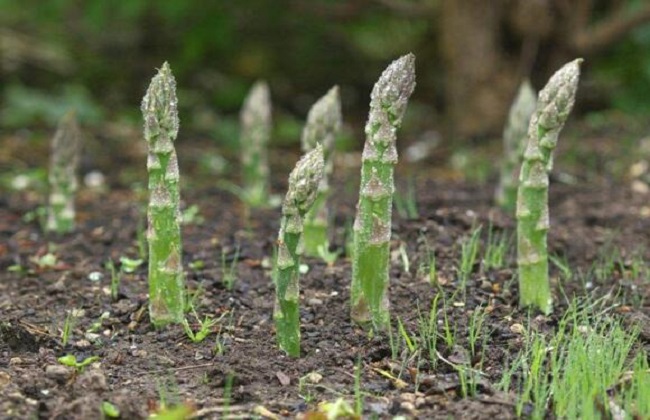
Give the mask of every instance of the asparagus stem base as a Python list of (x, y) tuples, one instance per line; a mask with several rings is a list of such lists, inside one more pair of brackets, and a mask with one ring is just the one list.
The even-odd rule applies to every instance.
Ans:
[(353, 320), (363, 326), (371, 326), (375, 329), (382, 330), (389, 324), (389, 308), (388, 289), (389, 283), (388, 266), (390, 259), (388, 242), (380, 245), (358, 244), (355, 238), (355, 259), (359, 262), (354, 267), (351, 289), (351, 300), (352, 304), (351, 315)]
[(552, 313), (552, 300), (548, 276), (548, 264), (546, 259), (537, 263), (519, 266), (520, 307), (533, 307), (537, 308), (546, 315)]

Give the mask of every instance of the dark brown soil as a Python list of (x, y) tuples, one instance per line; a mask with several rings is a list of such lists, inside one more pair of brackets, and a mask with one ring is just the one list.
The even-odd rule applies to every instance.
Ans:
[[(514, 256), (511, 251), (504, 268), (487, 270), (477, 262), (468, 283), (466, 301), (448, 301), (447, 317), (456, 326), (459, 342), (451, 349), (440, 339), (434, 352), (422, 347), (420, 354), (410, 354), (403, 344), (394, 355), (387, 336), (372, 336), (349, 321), (348, 304), (351, 263), (343, 256), (331, 267), (316, 259), (305, 259), (310, 271), (301, 278), (302, 306), (302, 358), (290, 359), (276, 348), (272, 315), (274, 293), (268, 263), (279, 224), (279, 209), (254, 211), (246, 223), (243, 208), (235, 197), (211, 185), (215, 178), (184, 187), (184, 203), (198, 205), (205, 222), (184, 226), (184, 258), (189, 289), (196, 292), (195, 307), (199, 316), (224, 317), (204, 342), (195, 345), (177, 325), (157, 332), (148, 321), (146, 264), (123, 278), (118, 300), (113, 301), (108, 291), (110, 276), (104, 265), (109, 258), (118, 264), (120, 256), (137, 257), (138, 199), (125, 188), (103, 193), (82, 190), (78, 204), (79, 231), (62, 237), (44, 236), (36, 222), (25, 223), (23, 215), (39, 205), (40, 195), (8, 192), (0, 200), (0, 418), (102, 419), (101, 403), (108, 400), (119, 409), (123, 419), (145, 418), (162, 404), (186, 403), (195, 408), (198, 418), (219, 418), (225, 414), (243, 419), (263, 415), (259, 406), (278, 416), (294, 416), (316, 409), (317, 403), (343, 397), (355, 403), (355, 368), (359, 368), (364, 417), (469, 418), (515, 418), (515, 393), (497, 390), (503, 369), (520, 351), (524, 339), (514, 324), (527, 324), (529, 313), (518, 309)], [(433, 247), (437, 261), (439, 285), (448, 300), (457, 288), (460, 244), (478, 223), (483, 225), (483, 245), (489, 223), (497, 231), (514, 232), (514, 219), (491, 205), (493, 187), (478, 187), (424, 166), (408, 172), (417, 174), (419, 217), (408, 221), (394, 214), (391, 301), (394, 326), (398, 318), (416, 338), (419, 314), (426, 317), (438, 289), (430, 284), (418, 267), (428, 261), (425, 240)], [(566, 257), (573, 270), (587, 272), (605, 249), (619, 251), (626, 259), (642, 249), (649, 259), (650, 215), (646, 195), (632, 192), (628, 182), (578, 181), (574, 186), (553, 182), (551, 196), (552, 228), (549, 239), (551, 253)], [(566, 304), (559, 285), (566, 296), (620, 292), (618, 310), (624, 318), (645, 319), (650, 315), (650, 283), (647, 278), (630, 278), (624, 266), (598, 282), (563, 281), (556, 267), (550, 272), (556, 289), (557, 315), (546, 317), (532, 313), (531, 324), (541, 331), (552, 331)], [(346, 225), (353, 219), (358, 167), (337, 170), (336, 193), (331, 206), (337, 210), (333, 248), (344, 249)], [(478, 350), (485, 356), (481, 365), (468, 354), (467, 327), (472, 312), (479, 306), (488, 312), (486, 338)], [(454, 363), (469, 363), (482, 372), (475, 396), (464, 398)], [(56, 358), (69, 353), (80, 359), (98, 355), (99, 362), (79, 373), (59, 365)], [(62, 330), (69, 310), (81, 309), (67, 345), (62, 344)], [(275, 191), (283, 191), (284, 178), (295, 160), (284, 158), (277, 163)], [(231, 291), (224, 287), (224, 272), (235, 257), (236, 280)], [(54, 267), (39, 267), (35, 260), (49, 251), (58, 257)], [(404, 245), (411, 267), (407, 273), (398, 250)], [(88, 279), (94, 271), (104, 274), (100, 282)], [(641, 333), (639, 344), (647, 347), (650, 337)], [(205, 263), (201, 269), (189, 268), (196, 260)], [(24, 272), (7, 271), (12, 266), (23, 266)], [(400, 341), (396, 326), (392, 335)]]

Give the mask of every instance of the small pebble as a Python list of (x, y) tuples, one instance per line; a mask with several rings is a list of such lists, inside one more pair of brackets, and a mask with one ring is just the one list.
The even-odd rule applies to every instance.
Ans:
[(48, 365), (45, 369), (45, 376), (59, 383), (64, 383), (69, 378), (71, 374), (71, 370), (67, 367), (62, 365)]
[(400, 404), (400, 408), (411, 413), (415, 412), (415, 406), (413, 403), (409, 402), (403, 402)]
[(516, 334), (524, 334), (525, 332), (525, 328), (522, 324), (516, 323), (515, 323), (510, 326), (510, 331)]
[(416, 397), (414, 393), (413, 393), (405, 392), (407, 393), (403, 393), (399, 396), (402, 401), (403, 402), (414, 403), (416, 399)]
[(102, 273), (98, 271), (94, 271), (88, 274), (88, 279), (93, 282), (97, 282), (102, 280), (104, 276), (103, 273)]
[(317, 384), (322, 380), (323, 376), (319, 373), (314, 371), (309, 373), (305, 376), (305, 377), (308, 381), (314, 384)]
[(0, 372), (0, 390), (4, 389), (11, 381), (11, 377), (8, 373), (1, 371)]
[(24, 363), (22, 359), (18, 357), (14, 357), (9, 360), (9, 366), (18, 366), (23, 364)]
[(75, 388), (97, 392), (100, 392), (108, 390), (106, 378), (102, 370), (98, 369), (87, 369), (76, 379), (75, 384)]

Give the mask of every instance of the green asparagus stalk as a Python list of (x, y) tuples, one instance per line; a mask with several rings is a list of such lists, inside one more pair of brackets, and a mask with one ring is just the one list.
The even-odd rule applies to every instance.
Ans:
[(177, 136), (179, 125), (177, 107), (176, 82), (166, 61), (153, 78), (141, 105), (144, 121), (144, 137), (148, 144), (148, 155), (147, 166), (149, 177), (148, 231), (147, 236), (149, 247), (149, 286), (150, 300), (149, 309), (151, 322), (158, 327), (171, 323), (181, 323), (184, 317), (185, 289), (182, 262), (181, 223), (178, 163), (173, 143)]
[(577, 59), (565, 65), (553, 75), (539, 95), (537, 106), (530, 123), (528, 133), (528, 140), (520, 173), (516, 210), (518, 239), (518, 263), (520, 302), (521, 307), (533, 306), (548, 315), (552, 310), (552, 300), (548, 275), (547, 232), (549, 228), (548, 193), (549, 179), (548, 175), (552, 169), (553, 161), (552, 153), (556, 146), (559, 134), (565, 123), (573, 107), (579, 79), (581, 59)]
[(267, 152), (267, 146), (271, 136), (271, 105), (269, 88), (265, 82), (259, 81), (253, 86), (244, 102), (240, 115), (240, 122), (241, 126), (240, 141), (242, 165), (243, 197), (245, 202), (252, 207), (264, 207), (269, 205), (269, 170)]
[(318, 144), (322, 145), (324, 152), (324, 174), (318, 189), (318, 194), (314, 204), (305, 217), (305, 222), (303, 240), (305, 254), (311, 256), (319, 256), (319, 247), (325, 250), (329, 247), (328, 230), (328, 215), (327, 200), (330, 192), (329, 179), (333, 169), (333, 163), (332, 158), (335, 140), (341, 126), (341, 107), (338, 86), (334, 86), (314, 104), (308, 114), (307, 121), (302, 133), (301, 141), (303, 152), (308, 152), (314, 149)]
[(50, 192), (46, 230), (58, 233), (67, 233), (73, 231), (75, 226), (75, 211), (74, 200), (78, 185), (77, 173), (81, 144), (81, 135), (74, 111), (69, 111), (61, 120), (52, 141), (51, 150), (51, 160), (49, 176)]
[(323, 176), (324, 168), (323, 149), (319, 143), (314, 149), (303, 156), (296, 165), (289, 177), (288, 191), (282, 206), (282, 220), (277, 242), (278, 246), (275, 265), (276, 269), (275, 277), (276, 295), (274, 314), (279, 347), (289, 355), (298, 358), (300, 354), (299, 279), (300, 251), (300, 243), (304, 227), (304, 217), (316, 199), (319, 185)]
[(516, 97), (510, 109), (507, 123), (503, 134), (504, 148), (504, 155), (501, 169), (500, 182), (496, 192), (495, 201), (502, 208), (507, 211), (514, 211), (516, 206), (518, 177), (524, 151), (526, 144), (528, 127), (537, 102), (536, 94), (529, 81), (525, 80), (520, 86)]
[(409, 54), (393, 62), (383, 73), (374, 87), (371, 96), (369, 117), (365, 127), (366, 139), (362, 157), (360, 195), (353, 229), (354, 233), (353, 270), (351, 290), (351, 316), (353, 320), (363, 325), (371, 324), (374, 329), (384, 329), (389, 321), (389, 302), (388, 297), (389, 275), (389, 243), (391, 235), (391, 213), (394, 188), (393, 171), (398, 159), (396, 145), (396, 131), (400, 127), (409, 98), (415, 88), (415, 55)]

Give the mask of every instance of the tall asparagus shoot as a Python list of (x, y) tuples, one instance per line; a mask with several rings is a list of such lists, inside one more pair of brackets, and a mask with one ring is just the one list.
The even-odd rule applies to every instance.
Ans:
[(498, 205), (505, 210), (513, 212), (516, 206), (518, 177), (523, 155), (527, 140), (527, 132), (531, 117), (535, 109), (537, 101), (536, 94), (529, 81), (525, 80), (520, 86), (516, 97), (510, 109), (507, 123), (505, 127), (503, 136), (504, 148), (503, 161), (501, 165), (501, 169), (500, 182), (496, 192), (495, 200)]
[(516, 210), (518, 239), (518, 264), (520, 303), (522, 307), (533, 306), (548, 315), (552, 310), (552, 300), (548, 275), (547, 232), (549, 228), (548, 193), (549, 180), (548, 175), (552, 168), (553, 162), (552, 153), (556, 146), (559, 134), (565, 123), (573, 107), (579, 79), (581, 58), (566, 64), (554, 74), (539, 95), (537, 106), (530, 123), (528, 133), (528, 140), (520, 173)]
[(74, 111), (69, 111), (61, 120), (51, 144), (51, 159), (49, 175), (49, 182), (50, 188), (48, 212), (46, 226), (47, 231), (59, 233), (67, 233), (74, 230), (75, 222), (75, 208), (74, 204), (75, 194), (78, 186), (77, 173), (81, 144), (81, 135)]
[(173, 143), (178, 135), (179, 123), (177, 108), (176, 83), (170, 69), (169, 65), (166, 61), (151, 82), (141, 105), (144, 121), (144, 137), (148, 144), (148, 155), (147, 166), (149, 177), (148, 231), (147, 236), (149, 247), (149, 291), (150, 297), (149, 312), (152, 323), (157, 326), (163, 326), (170, 323), (180, 323), (183, 319), (185, 296), (185, 289), (182, 262), (182, 249), (180, 225), (181, 219), (179, 204), (179, 172), (175, 149)]
[(267, 146), (271, 136), (271, 109), (270, 92), (267, 84), (263, 81), (258, 81), (251, 89), (244, 102), (240, 115), (240, 141), (242, 165), (243, 199), (250, 207), (263, 207), (268, 206), (269, 194), (269, 169), (267, 153)]
[(304, 155), (296, 165), (289, 177), (288, 191), (283, 202), (281, 224), (277, 243), (278, 247), (275, 266), (276, 270), (275, 278), (276, 296), (274, 314), (278, 344), (282, 350), (292, 357), (300, 357), (299, 279), (300, 251), (300, 243), (304, 227), (304, 217), (318, 196), (318, 188), (323, 176), (324, 168), (323, 149), (319, 143), (316, 148)]
[(319, 248), (327, 249), (329, 245), (328, 234), (328, 214), (327, 201), (329, 194), (329, 178), (333, 169), (332, 158), (335, 140), (341, 126), (341, 106), (338, 86), (334, 86), (314, 104), (308, 114), (307, 121), (302, 133), (301, 141), (303, 152), (309, 152), (321, 144), (323, 148), (324, 158), (324, 174), (318, 189), (318, 194), (314, 204), (305, 217), (304, 234), (303, 238), (304, 250), (305, 255), (319, 256)]
[(353, 230), (354, 234), (353, 269), (351, 292), (351, 318), (362, 325), (372, 324), (373, 329), (384, 329), (389, 321), (389, 302), (388, 297), (389, 275), (389, 243), (391, 235), (391, 213), (394, 188), (393, 171), (398, 159), (396, 145), (396, 131), (400, 127), (409, 98), (415, 88), (415, 55), (408, 54), (391, 63), (376, 83), (371, 94), (369, 117), (365, 127), (366, 140), (362, 156), (362, 163), (360, 193)]

